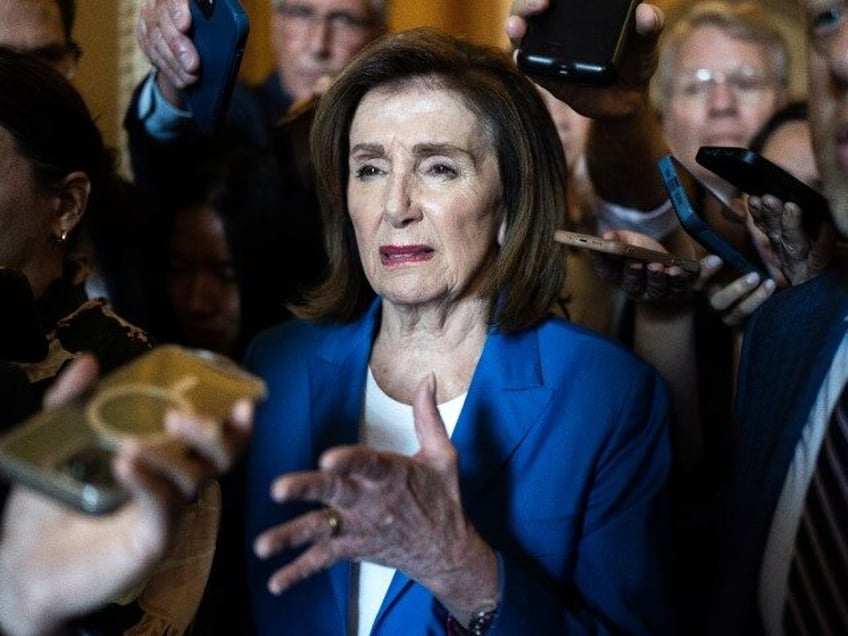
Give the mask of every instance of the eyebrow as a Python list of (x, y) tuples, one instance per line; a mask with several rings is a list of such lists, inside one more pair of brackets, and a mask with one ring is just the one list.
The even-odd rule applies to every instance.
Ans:
[[(435, 155), (444, 155), (451, 156), (459, 154), (468, 156), (476, 167), (478, 163), (478, 154), (471, 149), (467, 149), (448, 143), (420, 143), (413, 146), (413, 155), (417, 157), (425, 157)], [(360, 154), (364, 154), (368, 156), (381, 156), (385, 154), (384, 147), (380, 144), (363, 143), (352, 146), (349, 155)]]

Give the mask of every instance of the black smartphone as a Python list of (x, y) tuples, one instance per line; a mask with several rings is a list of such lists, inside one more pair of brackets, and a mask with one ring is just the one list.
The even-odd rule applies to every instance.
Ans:
[(249, 22), (247, 14), (238, 0), (189, 0), (192, 19), (190, 35), (200, 57), (199, 80), (184, 90), (184, 97), (198, 127), (205, 134), (212, 135), (219, 129), (224, 119), (238, 74), (249, 31)]
[(581, 248), (629, 259), (633, 259), (649, 263), (657, 262), (667, 266), (677, 265), (685, 271), (696, 275), (700, 269), (700, 264), (697, 260), (674, 256), (669, 253), (633, 245), (620, 241), (606, 239), (597, 236), (563, 230), (556, 230), (554, 238), (556, 242), (572, 247)]
[(639, 0), (550, 0), (549, 8), (545, 12), (528, 18), (527, 31), (517, 54), (517, 64), (526, 74), (541, 80), (553, 78), (567, 82), (597, 86), (611, 85), (616, 79), (621, 58), (629, 33), (633, 30), (634, 12)]
[(658, 161), (658, 168), (676, 214), (685, 231), (701, 245), (723, 259), (724, 263), (743, 275), (754, 272), (758, 273), (765, 279), (769, 275), (753, 264), (703, 218), (699, 211), (690, 201), (681, 177), (683, 175), (703, 188), (707, 197), (714, 199), (717, 204), (726, 207), (725, 203), (705, 184), (696, 178), (672, 155), (665, 155)]
[(696, 161), (744, 193), (756, 196), (771, 194), (785, 202), (797, 203), (803, 213), (802, 223), (809, 236), (815, 237), (821, 224), (829, 215), (827, 198), (819, 192), (774, 163), (750, 149), (740, 147), (702, 146), (697, 152)]
[(0, 474), (57, 499), (87, 513), (100, 514), (113, 511), (126, 500), (126, 494), (113, 477), (111, 463), (114, 450), (123, 438), (132, 437), (144, 443), (178, 443), (165, 431), (163, 422), (166, 411), (172, 408), (188, 411), (219, 419), (226, 417), (235, 401), (240, 399), (261, 400), (266, 394), (265, 381), (246, 372), (228, 358), (210, 352), (186, 349), (173, 345), (163, 345), (117, 369), (103, 378), (89, 395), (57, 408), (41, 411), (0, 437)]

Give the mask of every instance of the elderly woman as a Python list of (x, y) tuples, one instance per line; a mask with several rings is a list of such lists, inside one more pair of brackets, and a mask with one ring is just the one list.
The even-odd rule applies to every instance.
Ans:
[(563, 263), (552, 237), (566, 204), (564, 159), (556, 130), (537, 91), (502, 54), (423, 29), (385, 38), (354, 61), (339, 77), (318, 106), (312, 142), (331, 265), (325, 282), (299, 311), (300, 318), (260, 335), (247, 351), (247, 365), (267, 380), (271, 397), (258, 414), (249, 465), (248, 530), (255, 554), (249, 562), (254, 618), (262, 634), (510, 634), (603, 633), (662, 634), (670, 628), (661, 554), (664, 485), (669, 465), (666, 397), (657, 373), (618, 346), (548, 314), (561, 288)]

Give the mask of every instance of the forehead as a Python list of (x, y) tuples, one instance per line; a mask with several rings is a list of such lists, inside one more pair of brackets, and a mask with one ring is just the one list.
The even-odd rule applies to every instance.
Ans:
[(363, 96), (356, 110), (351, 129), (351, 135), (370, 132), (375, 124), (383, 131), (395, 133), (400, 129), (390, 127), (405, 123), (409, 125), (407, 131), (432, 136), (448, 137), (467, 132), (479, 133), (482, 129), (478, 118), (458, 91), (435, 84), (439, 80), (414, 79), (398, 84), (385, 85), (372, 89)]
[(50, 44), (63, 43), (65, 39), (59, 7), (53, 0), (0, 0), (0, 44), (16, 48), (34, 48)]
[(677, 67), (685, 69), (705, 68), (718, 69), (734, 68), (743, 65), (751, 66), (755, 68), (765, 68), (768, 64), (768, 53), (762, 45), (754, 41), (741, 39), (714, 25), (703, 25), (694, 29), (680, 42), (677, 58)]

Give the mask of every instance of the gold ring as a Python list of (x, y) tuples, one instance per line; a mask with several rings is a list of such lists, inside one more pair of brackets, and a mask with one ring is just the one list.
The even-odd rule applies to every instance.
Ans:
[(340, 516), (336, 511), (331, 508), (325, 508), (323, 512), (325, 520), (330, 529), (330, 537), (336, 537), (342, 532), (342, 521)]

